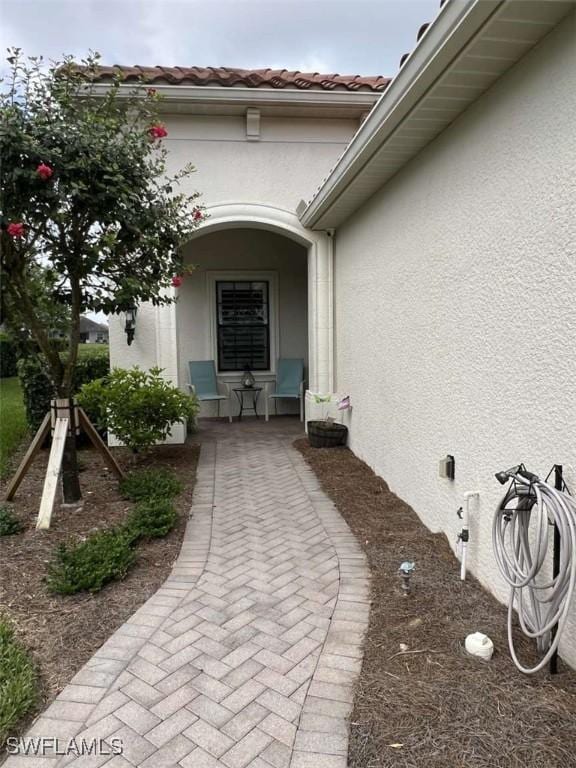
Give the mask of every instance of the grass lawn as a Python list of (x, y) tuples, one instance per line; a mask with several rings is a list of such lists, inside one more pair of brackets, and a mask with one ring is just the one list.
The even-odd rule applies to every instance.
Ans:
[(4, 477), (7, 471), (8, 461), (19, 445), (27, 432), (27, 426), (24, 405), (19, 381), (17, 377), (0, 379), (0, 477)]
[(12, 730), (35, 703), (37, 698), (37, 684), (36, 673), (30, 659), (24, 649), (16, 639), (10, 626), (0, 616), (0, 748)]

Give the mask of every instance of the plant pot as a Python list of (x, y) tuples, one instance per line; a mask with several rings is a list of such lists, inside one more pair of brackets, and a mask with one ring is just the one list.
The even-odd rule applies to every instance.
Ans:
[(339, 423), (323, 421), (308, 421), (307, 425), (309, 442), (312, 447), (319, 448), (341, 446), (346, 445), (348, 430), (346, 426)]

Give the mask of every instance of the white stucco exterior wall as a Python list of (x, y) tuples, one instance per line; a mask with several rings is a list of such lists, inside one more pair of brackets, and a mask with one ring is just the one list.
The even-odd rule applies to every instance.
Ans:
[[(434, 531), (445, 531), (453, 547), (460, 527), (456, 514), (466, 491), (480, 490), (480, 504), (473, 508), (468, 563), (477, 577), (500, 598), (508, 596), (491, 551), (491, 521), (502, 492), (493, 473), (523, 461), (529, 469), (545, 476), (554, 463), (564, 464), (566, 481), (576, 491), (576, 119), (574, 17), (567, 20), (337, 231), (335, 249), (336, 389), (352, 396), (351, 446)], [(576, 605), (561, 648), (564, 657), (576, 666)], [(456, 456), (456, 481), (438, 478), (438, 460), (448, 454)]]
[(169, 172), (174, 172), (191, 162), (196, 168), (196, 173), (182, 184), (182, 189), (190, 191), (199, 190), (202, 194), (202, 202), (209, 206), (227, 201), (264, 203), (295, 211), (300, 199), (310, 197), (345, 148), (358, 126), (358, 121), (353, 119), (332, 119), (293, 117), (261, 117), (261, 138), (256, 141), (247, 141), (245, 117), (236, 116), (167, 115), (164, 121), (168, 131), (168, 138), (164, 140), (169, 152)]

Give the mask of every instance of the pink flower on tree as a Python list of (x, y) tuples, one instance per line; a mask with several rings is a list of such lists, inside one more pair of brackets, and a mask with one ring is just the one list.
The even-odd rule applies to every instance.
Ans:
[(166, 137), (168, 133), (164, 125), (160, 124), (155, 124), (149, 127), (148, 133), (152, 140), (160, 139)]
[(43, 180), (45, 181), (49, 180), (52, 176), (54, 172), (52, 168), (46, 164), (42, 163), (37, 166), (36, 171), (37, 175)]
[(24, 236), (24, 224), (20, 222), (13, 222), (7, 225), (7, 234), (13, 238), (20, 238)]
[(157, 92), (156, 88), (153, 88), (151, 87), (147, 89), (147, 95), (148, 97), (152, 97), (156, 95)]
[(199, 221), (203, 219), (203, 213), (200, 209), (196, 208), (193, 212), (193, 220), (195, 221)]
[(172, 277), (172, 279), (171, 283), (173, 287), (178, 288), (182, 285), (183, 281), (183, 280), (182, 276), (176, 276)]

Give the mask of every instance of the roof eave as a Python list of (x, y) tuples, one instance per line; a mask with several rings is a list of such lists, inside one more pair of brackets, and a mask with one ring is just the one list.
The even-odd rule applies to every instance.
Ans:
[[(525, 4), (507, 0), (448, 0), (439, 14), (362, 125), (335, 166), (300, 215), (302, 225), (314, 229), (332, 229), (338, 226), (449, 125), (499, 77), (557, 24), (573, 5), (567, 2)], [(482, 42), (482, 34), (493, 43), (503, 46), (501, 73), (496, 71), (491, 82), (487, 77), (480, 87), (475, 86), (475, 80), (463, 86), (465, 97), (457, 98), (450, 108), (452, 117), (428, 122), (418, 117), (424, 99), (434, 101), (435, 86), (445, 84), (458, 70), (458, 60), (467, 57), (475, 45)], [(535, 12), (534, 5), (540, 14), (550, 14), (536, 21), (525, 21), (534, 40), (489, 38), (490, 30), (504, 20), (522, 25), (523, 15)], [(411, 133), (418, 134), (416, 138), (404, 140), (406, 146), (393, 145), (411, 121), (419, 127)], [(450, 82), (448, 88), (458, 88)]]
[[(317, 108), (346, 106), (370, 109), (381, 96), (380, 92), (365, 90), (352, 91), (341, 89), (328, 90), (312, 89), (307, 90), (284, 88), (284, 89), (212, 86), (174, 85), (155, 83), (151, 86), (143, 86), (127, 83), (120, 86), (127, 91), (142, 90), (143, 94), (147, 88), (153, 87), (162, 98), (162, 104), (167, 106), (179, 104), (226, 104), (240, 106), (304, 106)], [(96, 95), (103, 95), (109, 88), (111, 84), (105, 82), (92, 85), (92, 92)]]
[(309, 228), (314, 228), (336, 199), (386, 139), (393, 127), (397, 126), (448, 63), (458, 40), (465, 35), (470, 36), (470, 28), (478, 28), (504, 0), (463, 0), (444, 4), (435, 20), (431, 24), (416, 47), (405, 62), (358, 131), (337, 163), (300, 216), (302, 224)]

